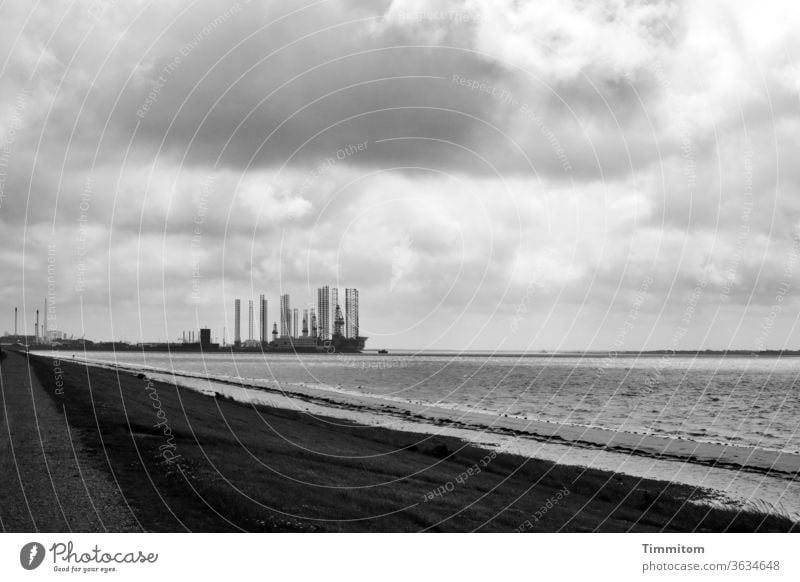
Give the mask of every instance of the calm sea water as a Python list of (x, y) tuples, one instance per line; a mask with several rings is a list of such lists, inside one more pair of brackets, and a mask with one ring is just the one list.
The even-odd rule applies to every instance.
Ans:
[(800, 358), (696, 357), (667, 356), (647, 357), (622, 356), (615, 358), (589, 357), (448, 356), (362, 355), (323, 356), (319, 355), (229, 354), (104, 353), (88, 353), (90, 360), (149, 366), (163, 370), (225, 378), (240, 377), (259, 383), (307, 384), (447, 407), (624, 431), (685, 438), (698, 441), (736, 444), (796, 453), (800, 451)]

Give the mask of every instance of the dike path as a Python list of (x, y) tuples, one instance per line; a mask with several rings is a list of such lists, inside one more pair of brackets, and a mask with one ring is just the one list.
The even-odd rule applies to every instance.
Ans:
[(0, 364), (0, 530), (7, 532), (107, 532), (142, 531), (110, 473), (104, 469), (105, 458), (102, 451), (89, 450), (82, 444), (81, 435), (67, 424), (66, 417), (53, 398), (47, 394), (29, 365), (25, 353), (4, 351)]

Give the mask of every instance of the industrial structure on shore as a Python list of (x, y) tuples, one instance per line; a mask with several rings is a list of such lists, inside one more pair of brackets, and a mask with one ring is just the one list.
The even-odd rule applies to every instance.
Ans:
[(339, 301), (339, 289), (325, 285), (317, 290), (317, 304), (303, 307), (302, 311), (298, 308), (292, 308), (290, 294), (280, 295), (280, 308), (279, 321), (274, 321), (271, 333), (272, 338), (268, 338), (268, 303), (262, 294), (259, 301), (259, 339), (253, 337), (254, 320), (253, 301), (249, 303), (248, 339), (243, 341), (240, 334), (241, 324), (241, 303), (239, 299), (234, 300), (234, 321), (235, 331), (233, 349), (242, 350), (250, 349), (271, 351), (336, 352), (359, 352), (363, 350), (367, 338), (359, 336), (359, 294), (356, 288), (345, 288), (345, 300), (344, 311)]
[(35, 308), (35, 315), (34, 334), (30, 335), (23, 333), (19, 334), (19, 311), (18, 307), (14, 307), (14, 330), (13, 335), (7, 332), (0, 339), (4, 344), (9, 345), (15, 344), (24, 345), (48, 345), (63, 342), (75, 341), (74, 338), (67, 338), (66, 334), (58, 330), (48, 326), (48, 320), (55, 320), (51, 313), (54, 309), (53, 302), (45, 298), (44, 303), (43, 317), (40, 324), (40, 310)]
[[(46, 320), (40, 327), (39, 312), (37, 308), (33, 335), (18, 334), (18, 309), (14, 307), (14, 335), (8, 333), (0, 338), (0, 344), (11, 345), (26, 349), (182, 351), (195, 351), (210, 352), (222, 349), (238, 351), (257, 351), (343, 353), (362, 352), (367, 338), (359, 335), (359, 291), (354, 288), (346, 288), (344, 309), (339, 301), (339, 288), (326, 286), (317, 289), (317, 304), (292, 308), (289, 294), (280, 295), (280, 332), (277, 321), (273, 322), (273, 328), (269, 331), (268, 302), (262, 293), (258, 301), (258, 322), (256, 326), (256, 310), (253, 299), (248, 302), (247, 339), (242, 339), (241, 316), (241, 299), (234, 299), (234, 332), (233, 343), (226, 343), (224, 331), (222, 345), (212, 342), (211, 329), (204, 327), (199, 329), (199, 335), (193, 330), (183, 332), (178, 341), (128, 343), (119, 341), (107, 342), (95, 342), (82, 338), (74, 338), (53, 329), (48, 330)], [(44, 314), (48, 314), (48, 304), (46, 300)]]

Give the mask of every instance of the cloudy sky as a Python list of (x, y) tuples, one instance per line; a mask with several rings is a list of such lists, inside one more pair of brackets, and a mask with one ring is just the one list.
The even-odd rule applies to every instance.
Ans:
[(362, 334), (371, 337), (367, 347), (480, 349), (799, 348), (800, 266), (800, 36), (800, 6), (795, 2), (729, 2), (441, 0), (279, 2), (251, 0), (209, 2), (84, 0), (36, 3), (13, 0), (0, 8), (0, 332), (13, 330), (13, 306), (19, 305), (28, 332), (48, 292), (56, 304), (49, 327), (88, 337), (135, 341), (178, 338), (182, 331), (209, 325), (218, 339), (233, 326), (233, 300), (268, 295), (271, 321), (278, 319), (278, 295), (290, 292), (294, 306), (305, 307), (321, 284), (360, 288)]

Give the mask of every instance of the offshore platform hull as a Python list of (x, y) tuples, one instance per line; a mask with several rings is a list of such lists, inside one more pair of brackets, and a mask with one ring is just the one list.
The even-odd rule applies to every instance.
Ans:
[(363, 351), (366, 343), (367, 337), (349, 338), (342, 336), (335, 336), (328, 340), (316, 339), (303, 337), (299, 338), (282, 337), (272, 341), (266, 346), (265, 351), (284, 352), (311, 353), (331, 354), (342, 353), (359, 353)]

